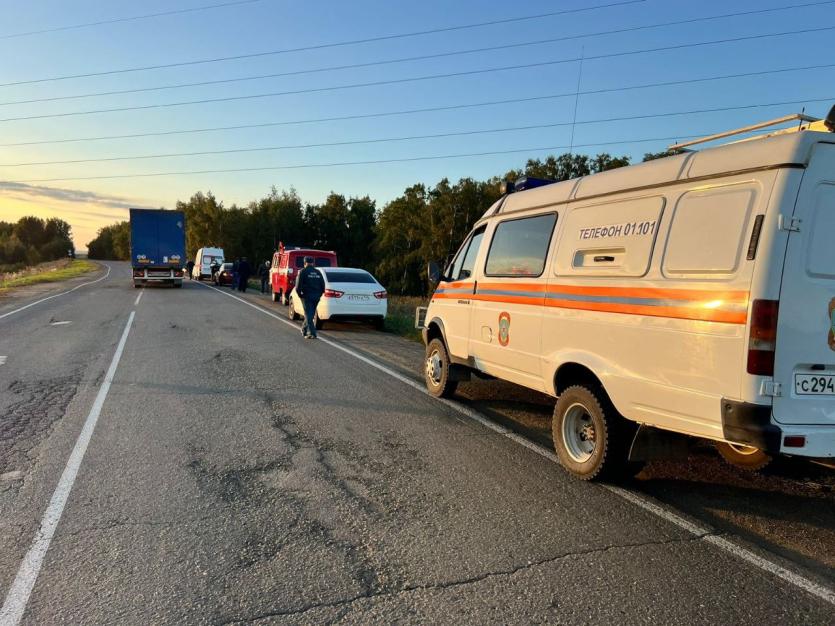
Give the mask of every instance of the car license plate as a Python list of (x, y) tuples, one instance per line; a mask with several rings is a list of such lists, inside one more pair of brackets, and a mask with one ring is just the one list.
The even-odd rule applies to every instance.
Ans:
[(795, 395), (835, 395), (835, 375), (796, 374), (794, 378), (795, 388)]
[(371, 297), (367, 295), (349, 295), (347, 300), (358, 301), (368, 301)]

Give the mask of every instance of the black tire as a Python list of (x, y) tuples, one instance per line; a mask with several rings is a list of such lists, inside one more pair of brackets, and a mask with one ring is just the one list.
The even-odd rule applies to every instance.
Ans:
[(142, 285), (138, 283), (134, 283), (134, 287), (138, 289), (142, 287)]
[(635, 425), (619, 415), (604, 392), (597, 386), (576, 385), (568, 388), (558, 398), (552, 422), (552, 433), (556, 452), (562, 466), (570, 473), (583, 480), (594, 480), (624, 478), (632, 475), (640, 469), (640, 465), (628, 462), (628, 453), (636, 429)]
[(450, 370), (451, 364), (446, 347), (440, 338), (435, 338), (427, 344), (424, 372), (425, 383), (431, 396), (447, 398), (453, 396), (457, 388), (458, 381), (450, 380)]
[(174, 282), (173, 285), (174, 288), (182, 288), (182, 282)]
[(380, 331), (384, 330), (385, 326), (385, 320), (386, 319), (382, 318), (373, 321), (373, 325), (374, 329)]
[(271, 298), (272, 302), (279, 302), (280, 298), (280, 293), (277, 293), (271, 289)]
[(291, 321), (297, 321), (299, 318), (295, 311), (294, 305), (291, 300), (288, 307), (288, 316)]
[(715, 442), (716, 449), (726, 462), (735, 467), (743, 469), (747, 471), (754, 472), (760, 471), (766, 467), (774, 460), (773, 456), (761, 450), (756, 448), (723, 442)]
[(318, 316), (317, 312), (314, 316), (314, 325), (317, 331), (322, 329), (324, 325), (324, 321)]

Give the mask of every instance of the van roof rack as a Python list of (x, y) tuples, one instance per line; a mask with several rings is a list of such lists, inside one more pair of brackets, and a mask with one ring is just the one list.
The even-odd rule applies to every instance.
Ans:
[[(826, 119), (822, 119), (810, 116), (803, 113), (797, 113), (731, 130), (668, 146), (668, 151), (681, 151), (693, 146), (766, 128), (794, 121), (800, 121), (799, 126), (775, 130), (767, 136), (779, 134), (800, 132), (806, 130), (828, 132), (835, 132), (835, 106), (833, 106)], [(758, 139), (763, 137), (754, 137), (741, 140)]]

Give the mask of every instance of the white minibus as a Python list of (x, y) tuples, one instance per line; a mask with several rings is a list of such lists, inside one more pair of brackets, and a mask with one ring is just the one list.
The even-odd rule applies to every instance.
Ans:
[(426, 386), (434, 396), (449, 396), (474, 370), (557, 397), (552, 426), (555, 449), (564, 468), (582, 479), (615, 478), (633, 472), (656, 451), (684, 435), (713, 440), (727, 460), (757, 469), (777, 453), (830, 460), (835, 453), (835, 106), (825, 121), (790, 115), (797, 127), (698, 151), (686, 150), (673, 156), (563, 182), (523, 180), (486, 211), (443, 273), (430, 269), (438, 283), (423, 321)]

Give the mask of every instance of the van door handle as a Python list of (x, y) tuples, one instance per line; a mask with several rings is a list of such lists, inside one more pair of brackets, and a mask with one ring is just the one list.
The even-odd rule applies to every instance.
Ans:
[(614, 256), (603, 255), (599, 255), (594, 257), (594, 261), (597, 262), (614, 262), (615, 259)]

